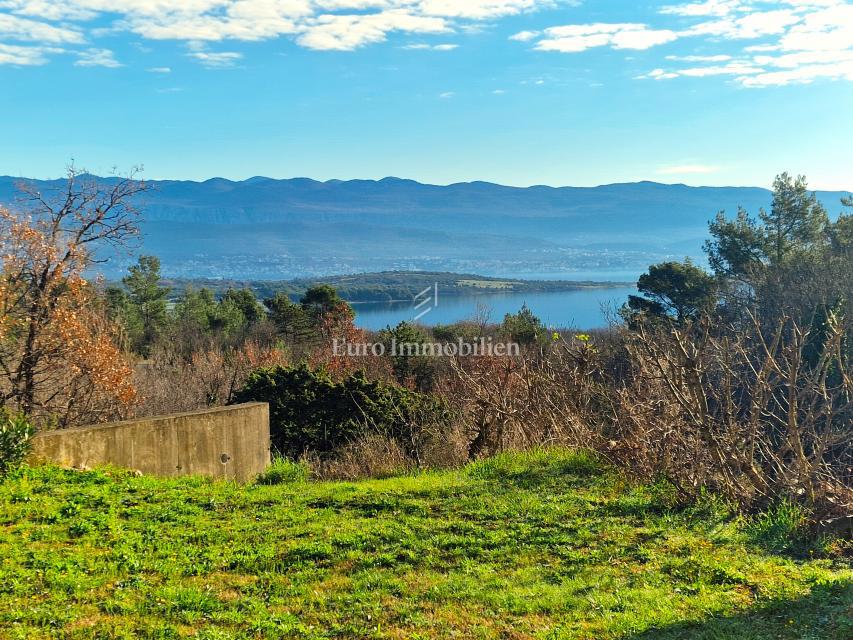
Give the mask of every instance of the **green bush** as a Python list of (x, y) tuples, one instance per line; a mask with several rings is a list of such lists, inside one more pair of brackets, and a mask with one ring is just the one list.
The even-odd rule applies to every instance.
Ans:
[(12, 414), (0, 406), (0, 476), (20, 465), (30, 449), (30, 440), (34, 432), (33, 428), (22, 414)]
[(270, 404), (270, 427), (272, 444), (283, 455), (294, 458), (307, 451), (321, 455), (325, 455), (367, 434), (378, 434), (395, 439), (410, 453), (416, 448), (421, 424), (447, 421), (447, 412), (443, 403), (426, 394), (422, 394), (397, 386), (367, 379), (363, 372), (355, 372), (338, 383), (323, 369), (313, 370), (303, 364), (293, 367), (277, 367), (257, 370), (250, 375), (245, 385), (235, 395), (234, 403), (258, 401)]
[(504, 335), (509, 337), (513, 342), (523, 345), (533, 345), (539, 343), (545, 339), (547, 332), (540, 319), (534, 315), (527, 305), (523, 304), (519, 312), (515, 314), (506, 314), (501, 327), (501, 331)]
[(310, 477), (310, 470), (308, 465), (303, 462), (296, 462), (285, 458), (275, 457), (268, 468), (257, 478), (257, 483), (263, 485), (274, 485), (304, 482)]

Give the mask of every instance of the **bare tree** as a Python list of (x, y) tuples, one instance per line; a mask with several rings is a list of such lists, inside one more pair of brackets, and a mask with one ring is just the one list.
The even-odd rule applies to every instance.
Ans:
[(96, 253), (100, 247), (126, 247), (138, 233), (139, 212), (135, 205), (135, 197), (147, 189), (145, 183), (135, 179), (135, 172), (126, 178), (96, 179), (71, 166), (64, 187), (45, 193), (24, 185), (18, 212), (0, 208), (0, 254), (2, 261), (0, 291), (0, 401), (42, 421), (64, 425), (78, 418), (99, 418), (110, 404), (126, 405), (134, 399), (129, 369), (112, 340), (112, 331), (101, 301), (84, 275), (101, 258)]

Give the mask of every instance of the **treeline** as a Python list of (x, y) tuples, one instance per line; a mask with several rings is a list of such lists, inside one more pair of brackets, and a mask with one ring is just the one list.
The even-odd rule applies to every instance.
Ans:
[(219, 297), (209, 288), (188, 288), (175, 298), (170, 287), (162, 286), (159, 258), (152, 256), (142, 256), (122, 281), (122, 287), (110, 286), (104, 292), (109, 315), (121, 327), (123, 344), (126, 349), (142, 357), (148, 357), (161, 344), (182, 345), (185, 353), (192, 353), (205, 344), (235, 345), (252, 338), (267, 343), (285, 341), (293, 349), (300, 341), (309, 343), (320, 338), (323, 322), (350, 322), (354, 316), (352, 308), (328, 285), (309, 286), (295, 303), (289, 295), (280, 292), (262, 301), (258, 300), (251, 289), (227, 289)]
[(171, 290), (173, 298), (178, 297), (188, 290), (208, 289), (217, 297), (221, 297), (230, 289), (249, 289), (260, 299), (272, 298), (281, 292), (296, 302), (310, 288), (323, 284), (334, 287), (341, 298), (349, 302), (381, 302), (411, 300), (424, 289), (437, 284), (443, 296), (474, 295), (498, 291), (529, 292), (554, 292), (575, 290), (581, 288), (608, 286), (621, 286), (626, 283), (617, 283), (582, 281), (548, 281), (520, 280), (444, 272), (426, 272), (390, 271), (384, 272), (277, 281), (249, 281), (201, 279), (182, 279), (164, 278), (160, 283)]

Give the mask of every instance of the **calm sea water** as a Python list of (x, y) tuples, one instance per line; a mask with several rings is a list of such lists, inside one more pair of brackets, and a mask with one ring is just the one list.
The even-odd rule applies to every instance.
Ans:
[[(474, 318), (480, 309), (488, 311), (491, 322), (500, 322), (506, 313), (516, 313), (525, 303), (547, 326), (592, 329), (607, 326), (607, 310), (611, 312), (626, 302), (628, 295), (637, 291), (632, 287), (600, 288), (561, 292), (535, 293), (495, 293), (460, 296), (441, 296), (440, 290), (438, 305), (418, 321), (430, 326), (455, 322)], [(419, 311), (423, 311), (425, 306), (416, 311), (412, 302), (383, 302), (379, 303), (357, 303), (353, 305), (356, 312), (356, 325), (362, 328), (376, 330), (395, 325), (402, 321), (412, 321)]]

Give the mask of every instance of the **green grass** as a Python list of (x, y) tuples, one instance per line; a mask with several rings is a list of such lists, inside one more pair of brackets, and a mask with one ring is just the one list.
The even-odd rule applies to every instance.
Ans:
[(109, 469), (80, 473), (45, 467), (19, 470), (0, 484), (0, 638), (127, 638), (639, 638), (783, 638), (848, 639), (853, 637), (853, 574), (848, 567), (828, 559), (796, 560), (756, 545), (749, 527), (712, 501), (680, 513), (667, 509), (667, 492), (660, 487), (633, 487), (583, 454), (553, 451), (500, 456), (460, 470), (353, 483), (308, 482), (300, 470), (283, 465), (262, 484), (241, 486), (194, 478), (160, 480)]

